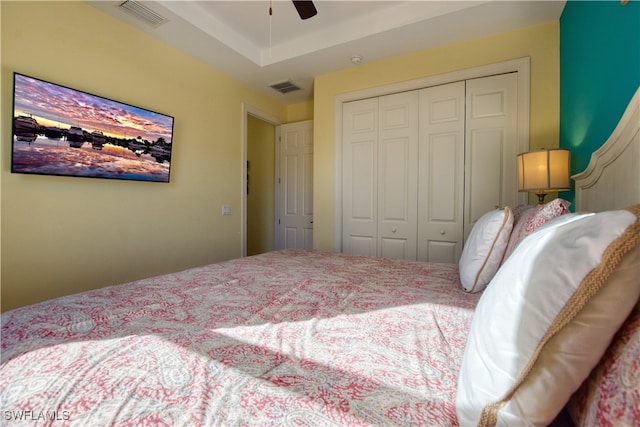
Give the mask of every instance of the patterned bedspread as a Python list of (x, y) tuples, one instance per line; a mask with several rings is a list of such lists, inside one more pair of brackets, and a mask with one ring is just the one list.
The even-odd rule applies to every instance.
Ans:
[(54, 420), (54, 425), (286, 425), (305, 426), (338, 425), (457, 425), (454, 403), (458, 372), (472, 315), (480, 294), (466, 294), (460, 287), (456, 265), (424, 263), (308, 251), (286, 250), (230, 261), (61, 298), (2, 313), (0, 401), (3, 425), (42, 425)]

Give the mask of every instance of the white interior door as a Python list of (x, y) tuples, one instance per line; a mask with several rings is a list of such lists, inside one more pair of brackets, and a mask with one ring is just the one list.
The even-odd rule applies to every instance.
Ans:
[(516, 143), (517, 139), (518, 110), (517, 103), (517, 85), (518, 73), (510, 73), (468, 80), (466, 92), (467, 112), (465, 146), (465, 219), (464, 230), (466, 238), (477, 220), (485, 213), (499, 206), (516, 206), (518, 202), (516, 159), (518, 147)]
[(418, 186), (418, 259), (422, 261), (456, 263), (461, 255), (463, 244), (464, 162), (465, 110), (465, 81), (453, 83), (424, 89), (420, 91), (420, 132)]
[(280, 151), (279, 149), (278, 204), (277, 233), (278, 237), (276, 244), (277, 249), (295, 248), (312, 249), (313, 245), (313, 121), (303, 121), (282, 125), (278, 128)]

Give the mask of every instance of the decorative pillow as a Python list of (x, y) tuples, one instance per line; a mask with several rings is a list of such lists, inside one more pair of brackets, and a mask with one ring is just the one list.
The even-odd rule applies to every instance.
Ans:
[(514, 209), (514, 221), (513, 228), (502, 262), (504, 263), (521, 241), (539, 227), (548, 221), (556, 217), (569, 212), (569, 207), (571, 203), (563, 199), (557, 198), (541, 206), (520, 205)]
[(458, 384), (456, 407), (460, 425), (548, 425), (555, 417), (600, 359), (615, 333), (628, 315), (640, 296), (640, 286), (637, 275), (640, 264), (640, 204), (626, 210), (604, 212), (593, 215), (581, 215), (568, 222), (560, 221), (540, 229), (525, 239), (498, 271), (477, 305), (462, 361)]
[(519, 205), (512, 209), (512, 211), (514, 215), (514, 219), (520, 217), (525, 211), (533, 209), (537, 209), (540, 207), (533, 205)]
[(513, 216), (510, 208), (506, 207), (502, 210), (495, 210), (485, 213), (474, 225), (465, 243), (459, 263), (459, 270), (461, 283), (464, 290), (470, 292), (478, 292), (483, 290), (493, 277), (500, 265), (509, 239), (513, 224)]
[(607, 351), (597, 366), (575, 394), (571, 398), (567, 406), (570, 415), (576, 427), (597, 426), (640, 426), (640, 300), (629, 317), (617, 333)]

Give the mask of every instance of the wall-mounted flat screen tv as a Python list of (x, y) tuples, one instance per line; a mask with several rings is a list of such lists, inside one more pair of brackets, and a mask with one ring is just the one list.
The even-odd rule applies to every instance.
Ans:
[(164, 182), (169, 182), (173, 142), (173, 117), (17, 73), (14, 73), (12, 172), (17, 173)]

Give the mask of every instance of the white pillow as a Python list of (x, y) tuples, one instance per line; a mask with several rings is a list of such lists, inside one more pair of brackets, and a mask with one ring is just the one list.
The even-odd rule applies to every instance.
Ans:
[(584, 218), (584, 217), (589, 216), (595, 215), (595, 213), (568, 213), (554, 218), (543, 224), (534, 231), (535, 232), (546, 229), (552, 227), (556, 227), (563, 224)]
[(487, 212), (476, 222), (469, 235), (463, 249), (459, 264), (460, 281), (464, 290), (470, 292), (478, 292), (483, 290), (493, 277), (500, 265), (508, 243), (513, 224), (513, 216), (510, 208), (506, 207), (502, 210), (495, 210)]
[(527, 236), (498, 271), (477, 305), (461, 365), (456, 400), (456, 409), (460, 425), (548, 425), (555, 417), (602, 356), (613, 336), (640, 297), (640, 218), (640, 204), (626, 210), (605, 212), (592, 215), (578, 215), (551, 223)]

